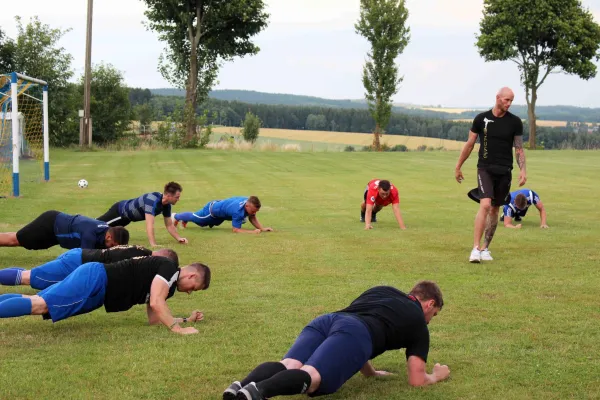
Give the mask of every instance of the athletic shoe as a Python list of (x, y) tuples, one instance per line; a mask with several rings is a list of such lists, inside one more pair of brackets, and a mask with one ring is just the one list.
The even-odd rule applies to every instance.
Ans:
[(223, 393), (223, 400), (235, 400), (237, 396), (237, 394), (242, 388), (240, 382), (236, 381), (235, 380)]
[(361, 211), (360, 222), (364, 223), (365, 221), (365, 214), (366, 213), (362, 212)]
[(236, 400), (266, 400), (259, 391), (254, 382), (252, 382), (245, 386), (237, 392)]
[(481, 257), (480, 257), (482, 261), (493, 261), (493, 259), (489, 250), (487, 249), (485, 249), (480, 252)]
[(513, 219), (518, 222), (522, 220), (520, 216), (517, 216)]
[(475, 248), (472, 249), (469, 259), (469, 262), (474, 263), (480, 263), (481, 259), (481, 252), (479, 249)]
[(372, 218), (371, 222), (377, 222), (376, 213), (374, 213), (372, 214)]
[(175, 214), (174, 212), (171, 216), (172, 221), (175, 227), (177, 227), (179, 223), (179, 221), (175, 219), (176, 212)]

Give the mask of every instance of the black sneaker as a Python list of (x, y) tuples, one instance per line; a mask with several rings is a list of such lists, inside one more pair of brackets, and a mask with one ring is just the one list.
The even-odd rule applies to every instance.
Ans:
[(522, 220), (520, 216), (517, 216), (513, 219), (518, 222)]
[(365, 220), (365, 214), (366, 213), (362, 212), (361, 211), (360, 222), (363, 222), (364, 224)]
[(254, 382), (250, 383), (238, 391), (236, 399), (239, 400), (266, 400), (259, 391)]
[(236, 381), (235, 380), (223, 393), (223, 400), (235, 400), (238, 392), (242, 388), (240, 382)]
[(371, 222), (375, 223), (376, 221), (377, 223), (376, 213), (374, 213), (372, 214), (372, 218)]

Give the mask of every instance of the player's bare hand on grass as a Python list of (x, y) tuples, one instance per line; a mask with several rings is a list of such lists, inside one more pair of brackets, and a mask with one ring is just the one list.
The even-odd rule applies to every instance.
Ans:
[(197, 310), (194, 310), (188, 319), (189, 322), (195, 322), (202, 321), (204, 317), (203, 313), (201, 311)]
[(176, 330), (173, 331), (176, 332), (176, 333), (184, 335), (195, 334), (199, 332), (196, 328), (192, 327), (187, 327), (185, 328), (180, 328)]
[(270, 227), (265, 227), (267, 228), (262, 228), (262, 231), (265, 232), (273, 232), (274, 230)]
[(440, 381), (448, 378), (450, 374), (449, 366), (445, 365), (441, 365), (438, 363), (436, 363), (433, 368), (433, 375), (436, 377), (437, 381)]
[(368, 230), (373, 229), (373, 226), (369, 224), (370, 225), (366, 225), (365, 228), (365, 230)]
[(181, 244), (187, 244), (190, 242), (185, 238), (179, 238), (178, 241)]
[(546, 224), (542, 224), (540, 227), (540, 228), (545, 229), (549, 228), (550, 227)]
[(462, 173), (461, 169), (455, 169), (455, 178), (458, 183), (462, 183), (462, 182), (464, 179), (464, 177)]
[(262, 230), (257, 228), (258, 229), (254, 229), (253, 232), (253, 233), (258, 234), (259, 234), (263, 231)]
[(522, 226), (522, 224), (519, 224), (515, 225), (516, 230), (517, 229), (520, 229)]
[(392, 373), (387, 371), (381, 370), (377, 370), (379, 371), (375, 371), (375, 376), (386, 376), (395, 375)]

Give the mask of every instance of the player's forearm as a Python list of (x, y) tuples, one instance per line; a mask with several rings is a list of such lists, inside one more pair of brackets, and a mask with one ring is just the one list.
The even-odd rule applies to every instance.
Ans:
[(517, 161), (517, 163), (519, 167), (522, 172), (526, 172), (526, 164), (525, 153), (523, 148), (516, 148), (515, 151), (515, 157)]
[(153, 221), (146, 220), (146, 231), (149, 242), (151, 246), (156, 246), (155, 234), (154, 233), (154, 225)]
[(252, 218), (251, 217), (250, 221), (253, 226), (258, 229), (263, 230), (263, 228), (262, 226), (256, 217)]
[(180, 240), (180, 237), (175, 226), (173, 225), (169, 225), (167, 228), (167, 230), (172, 237), (178, 241)]
[(370, 225), (372, 218), (372, 213), (373, 207), (369, 205), (367, 205), (365, 213), (365, 224), (366, 226)]
[(235, 228), (235, 227), (231, 230), (235, 233), (247, 233), (251, 234), (255, 233), (255, 230), (251, 230), (239, 228)]
[(394, 208), (393, 210), (397, 221), (401, 229), (406, 229), (405, 225), (404, 224), (400, 209), (398, 208)]
[(540, 211), (540, 215), (541, 225), (545, 225), (547, 224), (546, 219), (546, 213), (545, 209), (543, 209)]
[(463, 148), (459, 156), (459, 157), (458, 161), (456, 165), (456, 169), (461, 169), (462, 166), (466, 160), (467, 160), (471, 153), (475, 145), (468, 142), (463, 146)]
[(150, 306), (155, 317), (155, 318), (152, 322), (157, 320), (161, 323), (167, 327), (172, 330), (176, 327), (178, 322), (177, 319), (172, 316), (171, 312), (168, 307), (165, 300), (161, 299), (157, 299), (155, 300), (151, 299)]

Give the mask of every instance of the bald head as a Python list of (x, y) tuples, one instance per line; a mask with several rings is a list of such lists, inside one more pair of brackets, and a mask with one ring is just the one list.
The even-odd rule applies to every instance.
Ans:
[(514, 94), (512, 90), (508, 87), (504, 87), (500, 89), (497, 94), (498, 97), (510, 97), (514, 98)]
[(496, 96), (496, 102), (493, 113), (498, 117), (502, 117), (508, 110), (512, 104), (514, 97), (514, 93), (511, 89), (507, 87), (502, 87), (498, 92)]

